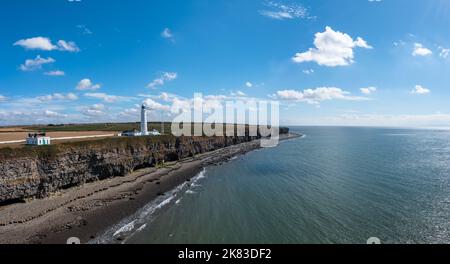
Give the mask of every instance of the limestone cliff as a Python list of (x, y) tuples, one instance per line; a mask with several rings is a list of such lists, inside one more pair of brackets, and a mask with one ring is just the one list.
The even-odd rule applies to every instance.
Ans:
[(0, 204), (20, 201), (30, 198), (42, 198), (56, 191), (73, 187), (88, 182), (114, 177), (124, 176), (132, 171), (142, 168), (154, 166), (164, 161), (173, 161), (206, 152), (256, 139), (256, 137), (186, 137), (177, 138), (170, 136), (162, 137), (114, 138), (94, 141), (78, 142), (42, 147), (26, 147), (14, 149), (0, 149)]

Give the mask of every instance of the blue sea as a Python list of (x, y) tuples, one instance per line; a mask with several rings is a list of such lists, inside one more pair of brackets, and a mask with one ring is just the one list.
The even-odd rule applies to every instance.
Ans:
[(224, 164), (207, 168), (195, 178), (191, 186), (184, 185), (148, 205), (135, 215), (121, 223), (111, 234), (115, 236), (127, 234), (125, 243), (304, 243), (312, 244), (347, 243), (365, 243), (369, 237), (377, 237), (384, 243), (450, 243), (450, 130), (329, 127), (294, 127), (292, 131), (306, 136), (282, 142), (277, 148), (258, 150), (235, 158)]

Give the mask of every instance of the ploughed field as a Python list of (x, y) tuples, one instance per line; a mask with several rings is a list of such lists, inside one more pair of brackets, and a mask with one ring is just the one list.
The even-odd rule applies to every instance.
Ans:
[[(0, 127), (0, 143), (2, 142), (24, 140), (27, 138), (28, 133), (41, 132), (45, 132), (52, 138), (83, 137), (106, 135), (116, 135), (123, 131), (129, 130), (140, 129), (140, 123), (99, 123), (97, 124), (79, 124), (57, 125), (22, 126), (8, 127)], [(56, 140), (51, 143), (56, 144), (67, 142), (97, 140), (98, 138), (79, 138), (75, 139)], [(148, 123), (149, 130), (157, 129), (160, 132), (162, 129), (162, 123)], [(24, 145), (24, 143), (12, 143), (8, 144), (0, 144), (0, 147), (15, 147)], [(170, 132), (170, 122), (163, 125), (165, 133)]]
[[(71, 132), (67, 131), (69, 132), (47, 132), (47, 136), (50, 136), (51, 138), (55, 138), (78, 137), (91, 136), (102, 135), (107, 135), (114, 134), (116, 135), (120, 132), (104, 131), (75, 131)], [(11, 141), (15, 141), (22, 140), (26, 139), (26, 138), (30, 132), (0, 132), (0, 142)], [(68, 140), (58, 140), (51, 143), (57, 144), (59, 142), (63, 142)], [(74, 140), (89, 140), (89, 138), (87, 139), (70, 139), (71, 141)], [(15, 144), (19, 144), (21, 143), (17, 143)]]

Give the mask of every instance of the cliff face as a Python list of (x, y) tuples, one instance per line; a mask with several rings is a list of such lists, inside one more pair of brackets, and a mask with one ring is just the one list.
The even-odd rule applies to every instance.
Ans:
[(173, 161), (206, 152), (256, 139), (251, 137), (192, 137), (186, 138), (165, 137), (157, 140), (150, 137), (140, 138), (108, 139), (99, 141), (57, 145), (46, 147), (3, 150), (0, 154), (0, 203), (19, 201), (29, 198), (42, 198), (56, 191), (76, 186), (87, 182), (125, 175), (137, 169), (154, 166), (163, 161)]

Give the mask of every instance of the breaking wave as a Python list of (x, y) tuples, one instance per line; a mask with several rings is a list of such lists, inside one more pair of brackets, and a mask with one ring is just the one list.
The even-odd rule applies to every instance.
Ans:
[(155, 218), (158, 211), (172, 203), (179, 204), (182, 198), (181, 197), (184, 193), (189, 194), (196, 194), (192, 189), (201, 186), (198, 182), (206, 177), (206, 169), (204, 169), (191, 180), (191, 185), (185, 182), (166, 194), (158, 198), (146, 205), (133, 215), (123, 220), (118, 224), (112, 227), (108, 230), (100, 237), (89, 242), (90, 244), (117, 243), (125, 243), (134, 233), (143, 231)]

